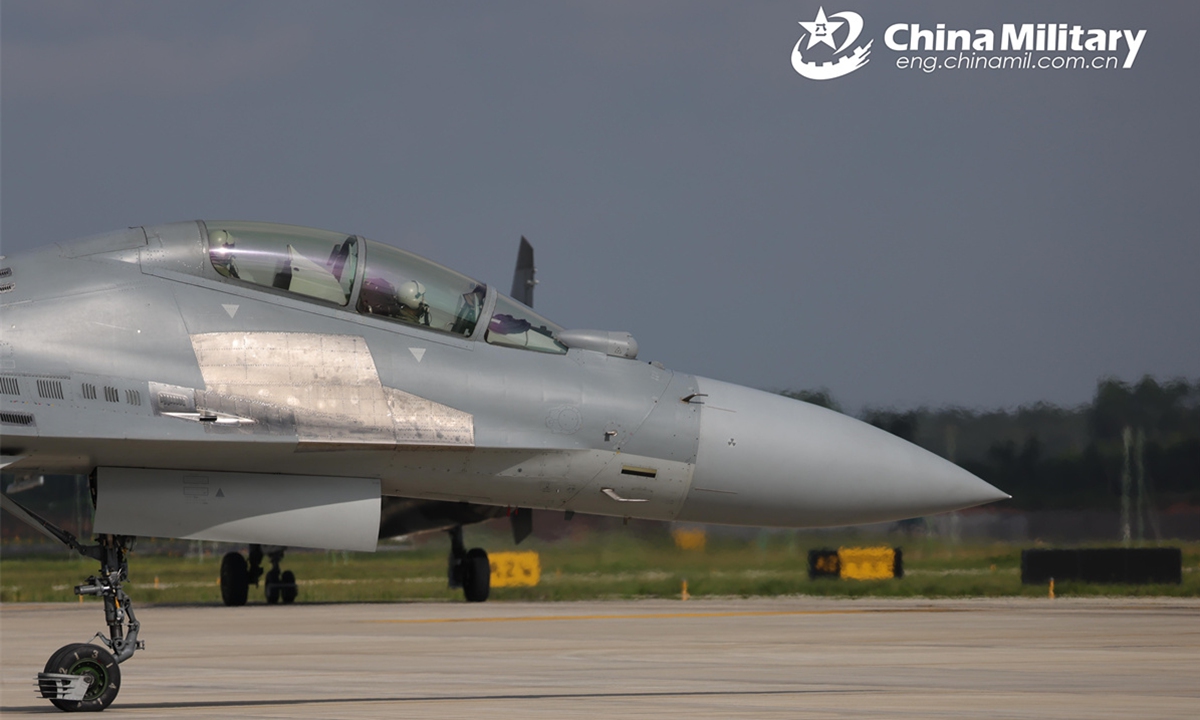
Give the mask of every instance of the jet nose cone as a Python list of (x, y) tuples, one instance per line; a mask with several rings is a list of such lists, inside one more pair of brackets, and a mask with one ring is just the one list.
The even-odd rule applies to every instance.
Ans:
[(707, 394), (701, 420), (700, 439), (692, 486), (679, 516), (682, 520), (767, 526), (814, 527), (889, 521), (964, 508), (1008, 498), (1008, 495), (952, 463), (895, 436), (845, 415), (785, 397), (698, 377), (699, 390)]

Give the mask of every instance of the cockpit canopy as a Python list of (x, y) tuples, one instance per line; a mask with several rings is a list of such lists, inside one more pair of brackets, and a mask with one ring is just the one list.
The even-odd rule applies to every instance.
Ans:
[(357, 305), (359, 312), (462, 336), (472, 335), (480, 318), (487, 291), (486, 285), (412, 254), (383, 244), (368, 241), (367, 263)]
[(555, 338), (562, 328), (546, 320), (525, 306), (508, 297), (501, 295), (497, 300), (485, 337), (488, 343), (510, 347), (515, 347), (547, 353), (564, 354), (568, 348)]
[[(360, 260), (365, 260), (355, 305), (359, 313), (459, 336), (472, 337), (482, 317), (488, 290), (484, 284), (406, 251), (350, 235), (296, 226), (245, 221), (217, 221), (206, 223), (211, 264), (221, 276), (348, 307), (354, 295)], [(510, 298), (497, 294), (495, 309), (483, 335), (490, 344), (558, 354), (567, 353), (567, 347), (554, 338), (563, 329)]]
[(258, 222), (223, 222), (208, 225), (209, 254), (213, 267), (223, 276), (344, 305), (349, 302), (357, 264), (358, 244), (356, 237), (315, 229)]

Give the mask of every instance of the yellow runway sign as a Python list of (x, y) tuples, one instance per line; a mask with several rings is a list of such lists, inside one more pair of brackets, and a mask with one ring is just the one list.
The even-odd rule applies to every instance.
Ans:
[(842, 547), (835, 551), (830, 549), (814, 550), (809, 551), (809, 578), (826, 577), (837, 577), (854, 580), (873, 580), (903, 577), (902, 553), (900, 548), (879, 547), (853, 548)]
[(837, 551), (840, 564), (840, 574), (843, 579), (868, 580), (881, 579), (887, 579), (895, 577), (895, 549), (886, 547), (870, 547), (866, 548), (841, 548)]
[(538, 553), (534, 551), (524, 552), (498, 552), (489, 554), (492, 587), (527, 587), (536, 586), (540, 579), (540, 559)]

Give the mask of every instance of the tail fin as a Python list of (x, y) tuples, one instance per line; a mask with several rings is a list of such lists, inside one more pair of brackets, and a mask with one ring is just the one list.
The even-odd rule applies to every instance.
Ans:
[(517, 261), (514, 273), (511, 295), (513, 298), (529, 307), (533, 307), (533, 290), (538, 281), (535, 279), (536, 269), (534, 265), (533, 247), (523, 235), (520, 241)]

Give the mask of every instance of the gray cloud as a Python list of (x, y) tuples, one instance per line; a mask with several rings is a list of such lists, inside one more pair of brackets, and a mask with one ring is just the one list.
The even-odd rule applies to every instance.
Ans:
[(6, 66), (4, 94), (10, 101), (31, 98), (61, 102), (80, 102), (103, 96), (158, 99), (208, 95), (227, 88), (253, 86), (276, 77), (294, 68), (305, 56), (314, 36), (310, 29), (295, 25), (272, 26), (248, 33), (243, 29), (220, 29), (212, 34), (183, 34), (172, 37), (129, 29), (103, 29), (99, 34), (57, 39), (6, 39), (3, 59)]

